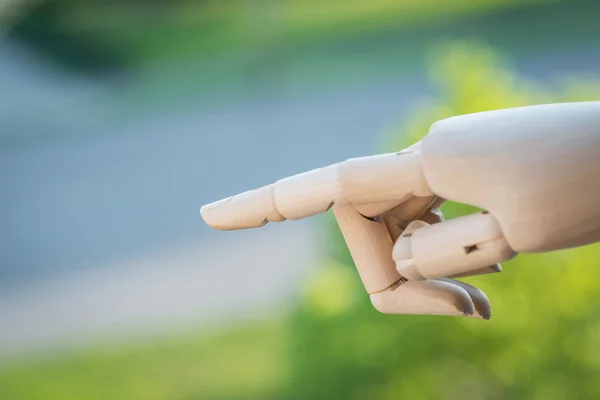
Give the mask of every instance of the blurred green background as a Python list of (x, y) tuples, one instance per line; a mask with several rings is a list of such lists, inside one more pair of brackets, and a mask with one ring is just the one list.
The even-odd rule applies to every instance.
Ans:
[[(321, 125), (321, 114), (338, 113), (341, 122), (372, 111), (367, 106), (395, 102), (376, 132), (348, 133), (360, 138), (333, 154), (348, 157), (403, 149), (427, 133), (428, 128), (437, 119), (477, 111), (559, 101), (600, 100), (600, 3), (592, 0), (242, 0), (171, 1), (30, 0), (7, 2), (1, 7), (4, 42), (35, 55), (31, 62), (50, 66), (88, 91), (92, 81), (111, 95), (93, 95), (91, 116), (72, 129), (45, 129), (47, 123), (24, 125), (23, 120), (37, 117), (22, 101), (23, 114), (10, 107), (16, 92), (3, 91), (5, 120), (17, 119), (14, 125), (6, 125), (0, 143), (8, 190), (22, 183), (17, 160), (23, 158), (23, 166), (47, 148), (86, 143), (101, 154), (111, 139), (132, 165), (116, 163), (115, 178), (134, 167), (133, 147), (112, 137), (136, 135), (141, 143), (167, 146), (178, 125), (162, 125), (147, 116), (169, 121), (181, 112), (206, 111), (208, 121), (216, 114), (234, 120), (235, 129), (206, 128), (193, 122), (198, 148), (207, 147), (213, 155), (246, 150), (254, 158), (224, 160), (232, 165), (230, 171), (208, 163), (208, 155), (180, 163), (181, 170), (211, 169), (212, 180), (231, 180), (231, 186), (196, 175), (156, 191), (174, 193), (164, 203), (151, 203), (143, 217), (168, 211), (170, 201), (191, 224), (201, 226), (196, 209), (186, 208), (246, 189), (245, 176), (254, 175), (252, 184), (340, 160), (325, 155), (333, 145), (345, 141), (345, 132), (336, 121)], [(99, 326), (57, 344), (44, 340), (45, 324), (62, 323), (39, 317), (50, 311), (34, 307), (40, 315), (21, 316), (25, 307), (11, 309), (11, 301), (22, 297), (5, 297), (0, 329), (9, 332), (11, 321), (32, 318), (14, 337), (23, 336), (26, 329), (41, 332), (31, 342), (20, 342), (7, 334), (0, 371), (0, 399), (595, 399), (600, 397), (600, 272), (595, 270), (600, 256), (599, 245), (545, 254), (524, 255), (504, 264), (504, 272), (468, 279), (487, 293), (494, 309), (491, 321), (449, 317), (394, 316), (377, 313), (369, 303), (334, 220), (328, 215), (312, 220), (307, 236), (316, 238), (305, 273), (288, 279), (283, 294), (272, 292), (249, 310), (232, 307), (223, 321), (215, 316), (196, 324), (178, 322), (183, 328), (171, 330), (155, 329), (173, 322), (163, 317), (152, 329), (160, 332), (151, 336)], [(38, 188), (18, 193), (4, 202), (3, 237), (26, 248), (2, 257), (3, 291), (30, 294), (39, 286), (78, 273), (77, 267), (45, 269), (43, 261), (31, 261), (24, 277), (15, 272), (25, 252), (44, 254), (44, 241), (27, 230), (19, 231), (8, 213), (30, 212), (16, 207)], [(238, 252), (243, 261), (224, 276), (201, 275), (205, 285), (219, 292), (244, 292), (229, 282), (243, 280), (260, 294), (266, 284), (259, 275), (243, 275), (253, 254), (236, 241), (246, 241), (257, 232), (196, 235), (188, 225), (167, 226), (165, 237), (152, 237), (128, 253), (116, 253), (115, 270), (120, 272), (121, 254), (145, 254), (167, 242), (166, 234), (184, 243), (186, 238), (212, 244), (210, 236), (229, 243), (226, 252)], [(284, 114), (288, 124), (306, 132), (307, 150), (296, 154), (294, 131), (279, 131), (272, 139), (257, 134)], [(160, 229), (164, 220), (150, 221), (147, 227), (108, 211), (97, 218), (123, 219), (123, 225), (136, 226), (113, 247), (137, 240), (139, 231)], [(67, 235), (69, 245), (89, 248), (74, 265), (106, 251), (93, 237), (73, 242)], [(160, 171), (188, 154), (178, 148), (167, 161), (152, 151), (144, 154)], [(156, 134), (137, 128), (132, 133), (110, 128), (141, 121), (158, 126)], [(262, 243), (248, 245), (270, 253), (269, 243), (284, 225), (268, 226)], [(469, 207), (449, 203), (441, 207), (447, 219), (468, 213)], [(99, 157), (91, 171), (102, 176), (112, 157)], [(263, 113), (259, 123), (239, 118), (239, 104), (250, 114)], [(206, 247), (191, 262), (198, 269), (207, 268)], [(126, 296), (109, 306), (109, 313), (131, 306)], [(302, 112), (304, 103), (321, 99), (318, 113)], [(123, 185), (102, 186), (97, 191), (126, 193)], [(154, 293), (159, 305), (174, 293), (161, 289)], [(339, 108), (347, 98), (360, 97), (365, 103)], [(70, 229), (71, 235), (85, 236), (89, 226)], [(65, 191), (59, 184), (37, 194)], [(88, 131), (79, 127), (100, 123), (101, 130)], [(309, 159), (287, 170), (286, 161)], [(185, 192), (184, 186), (201, 186), (198, 192)], [(116, 200), (137, 202), (137, 198), (117, 196)], [(388, 88), (398, 94), (387, 102)], [(94, 183), (93, 173), (79, 178)], [(222, 268), (218, 256), (210, 268)], [(172, 198), (190, 196), (185, 204)], [(95, 318), (93, 305), (85, 315)], [(291, 268), (289, 265), (273, 265), (273, 269)]]

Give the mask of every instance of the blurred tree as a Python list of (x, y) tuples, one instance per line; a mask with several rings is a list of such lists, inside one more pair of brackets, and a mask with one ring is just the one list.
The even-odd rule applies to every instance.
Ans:
[[(334, 243), (321, 274), (308, 283), (303, 305), (295, 313), (292, 320), (290, 355), (292, 362), (290, 389), (293, 398), (396, 399), (497, 399), (514, 398), (535, 399), (596, 398), (600, 397), (600, 327), (600, 270), (594, 268), (600, 256), (600, 246), (594, 245), (572, 250), (532, 255), (522, 255), (504, 265), (504, 272), (491, 276), (474, 277), (467, 280), (486, 291), (492, 303), (494, 314), (491, 321), (447, 317), (382, 315), (373, 309), (356, 273), (350, 256), (334, 221), (330, 219), (329, 224)], [(567, 89), (560, 87), (549, 90), (517, 77), (503, 59), (484, 46), (466, 43), (445, 43), (431, 53), (431, 77), (440, 91), (440, 100), (419, 104), (407, 123), (386, 136), (386, 151), (403, 148), (421, 138), (433, 122), (449, 116), (494, 109), (549, 102), (598, 99), (600, 88), (597, 84), (576, 84)], [(472, 211), (469, 207), (448, 203), (442, 208), (447, 217), (455, 217)]]
[[(466, 20), (470, 17), (497, 13), (504, 10), (513, 11), (511, 19), (528, 10), (530, 19), (543, 14), (562, 12), (576, 1), (583, 16), (595, 9), (585, 5), (595, 0), (412, 0), (347, 0), (342, 2), (333, 0), (226, 0), (182, 0), (160, 1), (125, 0), (121, 1), (87, 0), (9, 0), (13, 3), (34, 3), (27, 16), (11, 23), (11, 36), (26, 43), (59, 63), (83, 71), (94, 72), (157, 61), (213, 56), (234, 51), (250, 54), (251, 64), (258, 55), (265, 54), (265, 63), (287, 48), (303, 43), (317, 44), (332, 38), (420, 25), (434, 21)], [(275, 56), (268, 52), (272, 45)], [(293, 57), (293, 51), (287, 55)]]

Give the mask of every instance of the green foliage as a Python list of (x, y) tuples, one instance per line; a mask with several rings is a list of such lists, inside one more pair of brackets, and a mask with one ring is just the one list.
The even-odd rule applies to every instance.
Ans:
[[(294, 315), (295, 332), (290, 345), (294, 398), (395, 399), (497, 399), (514, 398), (535, 399), (600, 398), (600, 383), (596, 378), (600, 372), (600, 295), (600, 271), (594, 267), (600, 256), (599, 245), (572, 250), (533, 255), (524, 255), (504, 264), (504, 273), (467, 279), (487, 293), (493, 305), (494, 313), (491, 322), (467, 318), (382, 315), (373, 310), (356, 273), (348, 274), (354, 267), (337, 228), (330, 220), (332, 235), (336, 241), (323, 271), (326, 284), (347, 285), (332, 292), (308, 293), (304, 304)], [(408, 123), (388, 136), (386, 151), (397, 150), (419, 140), (436, 120), (465, 113), (556, 101), (597, 99), (600, 93), (598, 84), (578, 84), (549, 90), (517, 77), (506, 63), (488, 48), (468, 43), (446, 43), (432, 53), (431, 76), (440, 91), (440, 100), (418, 105)], [(467, 206), (447, 203), (443, 209), (448, 218), (471, 212)]]
[(231, 327), (227, 330), (208, 335), (187, 337), (175, 337), (167, 341), (144, 343), (134, 346), (109, 346), (30, 361), (0, 369), (0, 400), (183, 400), (212, 399), (266, 399), (286, 381), (287, 363), (283, 352), (287, 335), (285, 326), (279, 319), (256, 326)]

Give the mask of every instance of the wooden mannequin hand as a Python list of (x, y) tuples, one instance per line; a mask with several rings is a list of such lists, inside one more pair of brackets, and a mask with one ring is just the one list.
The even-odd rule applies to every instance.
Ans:
[[(489, 303), (483, 293), (463, 283), (447, 278), (500, 271), (498, 263), (512, 258), (519, 252), (540, 252), (584, 245), (600, 240), (600, 137), (600, 102), (554, 104), (501, 110), (454, 117), (435, 123), (422, 141), (400, 152), (352, 159), (280, 180), (273, 184), (201, 207), (201, 215), (209, 226), (222, 230), (258, 227), (267, 223), (306, 217), (333, 209), (365, 287), (377, 309), (385, 313), (458, 314), (489, 317)], [(444, 199), (472, 205), (487, 211), (446, 221), (434, 211)]]

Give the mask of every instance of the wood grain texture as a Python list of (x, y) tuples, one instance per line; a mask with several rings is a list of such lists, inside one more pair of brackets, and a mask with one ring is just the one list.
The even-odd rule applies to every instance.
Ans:
[(279, 222), (285, 220), (275, 205), (274, 198), (274, 185), (267, 186), (233, 196), (201, 207), (200, 212), (202, 217), (206, 223), (214, 229), (223, 230), (233, 230), (260, 227), (269, 222)]
[(543, 105), (493, 111), (450, 118), (435, 123), (421, 145), (422, 164), (427, 182), (435, 193), (449, 200), (472, 205), (488, 210), (496, 217), (509, 244), (516, 252), (539, 252), (584, 245), (600, 240), (600, 120), (600, 101)]
[[(378, 311), (388, 314), (408, 314), (431, 315), (462, 316), (472, 316), (475, 312), (475, 305), (469, 293), (463, 288), (455, 283), (432, 280), (425, 281), (400, 281), (384, 291), (372, 294), (370, 298), (373, 305)], [(484, 308), (480, 303), (480, 299), (478, 298), (480, 309)]]
[(395, 201), (398, 205), (412, 196), (429, 196), (433, 195), (427, 184), (422, 171), (419, 152), (401, 152), (349, 159), (342, 164), (340, 172), (340, 181), (346, 198), (354, 205)]
[(386, 226), (382, 221), (372, 221), (364, 217), (351, 205), (334, 205), (333, 210), (336, 219), (367, 293), (374, 293), (385, 289), (401, 279), (400, 274), (396, 271), (396, 267), (392, 257), (392, 251), (393, 243)]
[[(436, 122), (422, 141), (400, 152), (351, 159), (283, 179), (272, 184), (203, 206), (200, 213), (209, 226), (222, 230), (258, 227), (266, 223), (306, 217), (327, 211), (332, 208), (360, 276), (375, 307), (384, 313), (450, 315), (468, 315), (488, 319), (492, 312), (487, 297), (476, 288), (448, 278), (502, 271), (498, 262), (513, 258), (517, 252), (536, 252), (579, 246), (600, 240), (600, 102), (543, 105), (487, 112), (456, 117)], [(445, 221), (436, 208), (446, 199), (479, 207), (488, 211)]]
[(295, 220), (326, 212), (335, 204), (343, 205), (351, 204), (366, 216), (376, 216), (415, 196), (433, 196), (427, 185), (421, 170), (421, 162), (417, 152), (401, 152), (350, 159), (343, 162), (316, 169), (282, 179), (271, 185), (242, 193), (201, 207), (201, 216), (210, 227), (222, 230), (231, 230), (260, 227), (268, 222), (278, 222), (286, 219)]
[(490, 213), (477, 213), (430, 225), (422, 221), (412, 221), (393, 247), (393, 256), (399, 273), (403, 276), (410, 279), (432, 279), (473, 273), (496, 263), (508, 260), (516, 255), (505, 239), (495, 218)]

